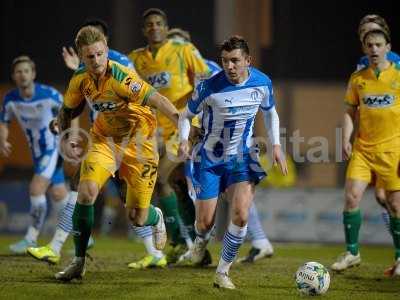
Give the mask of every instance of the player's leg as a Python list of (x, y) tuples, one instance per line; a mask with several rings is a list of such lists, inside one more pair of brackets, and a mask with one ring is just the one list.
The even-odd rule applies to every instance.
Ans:
[(175, 190), (178, 196), (178, 207), (179, 215), (182, 221), (182, 226), (181, 231), (183, 238), (185, 238), (186, 243), (189, 248), (192, 246), (192, 243), (196, 236), (194, 228), (195, 217), (195, 213), (194, 200), (192, 199), (193, 195), (189, 189), (189, 186), (193, 191), (193, 187), (192, 180), (188, 176), (186, 169), (188, 164), (186, 161), (185, 164), (181, 164), (177, 167), (172, 175), (172, 182)]
[(104, 203), (101, 220), (100, 233), (103, 235), (108, 235), (111, 231), (116, 218), (118, 214), (118, 209), (120, 206), (121, 202), (118, 184), (114, 178), (110, 178), (106, 183), (103, 189)]
[(31, 219), (31, 223), (24, 238), (20, 241), (9, 246), (10, 251), (16, 254), (25, 254), (28, 247), (32, 247), (36, 246), (36, 242), (39, 234), (43, 226), (47, 211), (46, 192), (50, 184), (50, 180), (56, 168), (58, 157), (58, 153), (56, 149), (34, 160), (34, 171), (35, 173), (30, 184), (30, 198), (31, 206), (30, 211)]
[(147, 233), (143, 239), (148, 255), (136, 262), (130, 263), (128, 267), (137, 269), (141, 269), (151, 267), (165, 267), (167, 263), (164, 255), (161, 250), (164, 248), (167, 238), (163, 215), (160, 209), (150, 204), (157, 175), (157, 161), (148, 160), (147, 162), (142, 163), (138, 161), (128, 164), (121, 165), (120, 174), (127, 184), (126, 203), (130, 220), (137, 230), (151, 228), (152, 232), (149, 234)]
[(196, 215), (195, 227), (196, 237), (194, 241), (194, 244), (191, 250), (191, 259), (192, 263), (196, 265), (201, 264), (206, 254), (206, 248), (208, 243), (210, 239), (214, 224), (217, 202), (218, 197), (214, 197), (210, 198), (205, 198), (207, 199), (198, 198), (195, 203)]
[(389, 276), (400, 276), (400, 180), (398, 167), (400, 163), (400, 157), (398, 153), (384, 153), (379, 155), (379, 162), (381, 162), (381, 168), (377, 170), (379, 177), (379, 187), (384, 188), (387, 192), (387, 199), (386, 204), (390, 214), (390, 225), (391, 233), (395, 250), (395, 263), (389, 269), (385, 270), (384, 275)]
[(390, 192), (388, 196), (388, 200), (387, 202), (390, 209), (391, 214), (390, 219), (390, 227), (392, 235), (395, 252), (395, 264), (388, 269), (383, 273), (387, 276), (400, 276), (400, 191), (395, 192)]
[(64, 202), (64, 207), (60, 211), (57, 218), (57, 224), (55, 232), (52, 240), (47, 246), (34, 248), (31, 247), (27, 249), (27, 253), (40, 260), (44, 260), (54, 264), (59, 262), (60, 258), (60, 254), (61, 248), (67, 238), (69, 234), (69, 231), (65, 231), (64, 229), (60, 228), (61, 218), (63, 215), (69, 200), (69, 194), (65, 185), (64, 171), (61, 162), (58, 166), (51, 179), (52, 184), (49, 190), (51, 198), (56, 202)]
[(381, 213), (382, 218), (384, 222), (385, 226), (389, 233), (390, 234), (391, 234), (390, 221), (390, 214), (386, 206), (386, 193), (384, 189), (382, 188), (377, 188), (376, 186), (375, 191), (375, 196), (376, 200), (380, 205), (382, 210)]
[(342, 254), (337, 258), (336, 262), (331, 265), (331, 268), (336, 271), (341, 271), (353, 266), (359, 265), (361, 261), (359, 250), (358, 238), (362, 220), (359, 204), (366, 188), (371, 181), (373, 171), (372, 167), (374, 159), (373, 155), (354, 150), (347, 168), (346, 174), (345, 191), (345, 202), (343, 212), (343, 221), (346, 245), (346, 252)]
[(62, 271), (55, 274), (56, 279), (64, 281), (69, 281), (75, 278), (81, 278), (85, 271), (85, 259), (88, 243), (94, 223), (94, 204), (100, 189), (108, 179), (116, 170), (115, 164), (111, 150), (107, 144), (97, 141), (94, 137), (92, 146), (87, 155), (85, 160), (82, 162), (80, 172), (80, 180), (78, 190), (78, 198), (74, 210), (72, 219), (73, 221), (73, 232), (75, 248), (75, 256), (70, 264)]
[(359, 231), (361, 226), (362, 218), (359, 205), (365, 190), (369, 182), (351, 179), (347, 179), (345, 185), (345, 203), (343, 213), (343, 220), (346, 245), (346, 252), (338, 257), (337, 261), (330, 267), (336, 271), (341, 271), (353, 266), (359, 265), (361, 261), (359, 250), (359, 241), (358, 243)]
[(172, 172), (177, 166), (179, 163), (169, 159), (168, 155), (163, 155), (160, 159), (158, 167), (157, 188), (158, 194), (158, 198), (160, 206), (164, 213), (167, 230), (170, 240), (172, 246), (174, 247), (181, 243), (185, 243), (180, 234), (180, 224), (181, 220), (178, 211), (178, 207), (177, 196), (174, 189), (170, 186), (170, 176)]
[(227, 190), (227, 196), (231, 203), (231, 220), (223, 239), (223, 247), (216, 273), (214, 282), (214, 286), (229, 289), (234, 289), (235, 287), (228, 276), (230, 268), (243, 242), (247, 232), (247, 225), (249, 208), (253, 200), (255, 191), (255, 187), (253, 183), (247, 181), (243, 181), (230, 185)]
[(247, 256), (238, 259), (238, 262), (243, 263), (251, 263), (255, 261), (264, 258), (273, 256), (273, 248), (262, 226), (256, 206), (253, 201), (249, 209), (248, 228), (247, 230), (249, 238), (251, 242), (252, 246)]
[[(40, 247), (32, 247), (28, 248), (27, 252), (34, 258), (52, 263), (58, 263), (60, 259), (60, 255), (61, 249), (67, 238), (72, 230), (72, 217), (73, 213), (76, 203), (78, 195), (77, 191), (80, 177), (79, 165), (74, 171), (73, 177), (72, 175), (69, 182), (70, 184), (70, 191), (68, 194), (68, 200), (65, 206), (61, 211), (59, 215), (57, 227), (52, 239), (48, 245)], [(60, 176), (53, 176), (52, 181), (56, 183), (60, 182)]]

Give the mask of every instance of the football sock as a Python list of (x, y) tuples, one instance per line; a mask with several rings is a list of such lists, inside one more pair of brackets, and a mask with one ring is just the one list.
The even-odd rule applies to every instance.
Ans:
[(167, 233), (171, 240), (171, 243), (175, 245), (179, 243), (184, 243), (184, 240), (180, 236), (180, 229), (179, 225), (180, 219), (178, 212), (177, 198), (174, 192), (168, 196), (159, 198), (159, 202), (164, 214), (164, 217), (166, 225)]
[(194, 229), (195, 215), (195, 208), (191, 196), (190, 198), (187, 184), (185, 180), (181, 180), (176, 182), (176, 184), (179, 188), (181, 197), (177, 202), (178, 206), (179, 215), (182, 221), (184, 228), (181, 229), (183, 235), (186, 239), (185, 232), (189, 236), (192, 241), (194, 241), (196, 234)]
[(395, 250), (395, 258), (396, 260), (400, 258), (400, 218), (392, 217), (390, 217), (390, 227), (393, 239)]
[(157, 258), (162, 258), (164, 255), (162, 251), (155, 249), (153, 241), (152, 235), (150, 235), (143, 238), (143, 242), (146, 249), (147, 253)]
[(218, 266), (216, 272), (219, 273), (224, 273), (228, 274), (230, 267), (238, 252), (239, 248), (243, 242), (246, 235), (247, 229), (247, 225), (240, 227), (236, 225), (231, 222), (228, 227), (228, 229), (224, 236), (223, 241), (223, 247), (221, 255)]
[(250, 240), (253, 247), (260, 249), (264, 249), (270, 247), (272, 247), (265, 233), (261, 224), (256, 206), (254, 202), (253, 202), (249, 209), (248, 226), (247, 232)]
[(154, 226), (159, 222), (160, 218), (160, 217), (155, 209), (156, 208), (152, 205), (150, 205), (148, 212), (148, 216), (146, 221), (144, 225), (145, 226)]
[(83, 205), (79, 203), (76, 203), (73, 215), (73, 231), (75, 247), (75, 257), (85, 257), (88, 242), (94, 222), (94, 205)]
[(390, 221), (390, 217), (389, 213), (386, 208), (382, 208), (381, 215), (384, 222), (384, 224), (389, 233), (392, 234), (391, 230)]
[(72, 229), (72, 218), (77, 199), (78, 193), (74, 191), (70, 191), (68, 201), (67, 203), (59, 215), (59, 219), (56, 231), (51, 242), (50, 243), (50, 247), (59, 255), (62, 247)]
[(343, 212), (343, 221), (345, 234), (346, 246), (347, 251), (348, 251), (353, 255), (357, 255), (359, 251), (359, 245), (358, 241), (360, 226), (361, 228), (361, 223), (362, 219), (360, 209), (357, 209), (350, 212)]
[(29, 241), (36, 242), (38, 236), (43, 226), (47, 211), (47, 207), (46, 196), (44, 195), (40, 195), (38, 196), (32, 196), (30, 197), (31, 205), (30, 213), (31, 219), (31, 224), (28, 229), (26, 236), (25, 234), (25, 239)]

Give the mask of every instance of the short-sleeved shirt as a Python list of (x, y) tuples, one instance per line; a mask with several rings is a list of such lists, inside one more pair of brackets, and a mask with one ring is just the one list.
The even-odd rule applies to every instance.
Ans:
[(130, 136), (140, 131), (144, 135), (153, 135), (156, 125), (156, 120), (150, 109), (146, 104), (147, 99), (155, 90), (138, 76), (136, 72), (116, 62), (109, 60), (105, 75), (97, 84), (84, 67), (77, 70), (70, 81), (67, 91), (64, 98), (64, 105), (68, 108), (75, 108), (79, 106), (81, 102), (86, 100), (92, 110), (98, 111), (98, 115), (93, 124), (92, 130), (96, 134), (107, 137), (121, 137)]
[(239, 153), (248, 153), (253, 145), (253, 127), (256, 114), (259, 108), (266, 110), (271, 109), (275, 104), (273, 93), (272, 83), (268, 76), (255, 68), (250, 67), (249, 70), (249, 77), (245, 82), (235, 85), (228, 81), (224, 71), (222, 71), (209, 79), (202, 81), (197, 87), (188, 103), (188, 109), (191, 113), (196, 114), (203, 112), (202, 125), (202, 130), (204, 134), (203, 143), (204, 149), (211, 152), (218, 157), (224, 155), (235, 155)]
[(367, 67), (352, 74), (345, 97), (345, 102), (350, 105), (359, 107), (360, 115), (360, 121), (359, 128), (355, 142), (355, 148), (362, 151), (375, 152), (400, 152), (400, 98), (400, 65), (392, 63), (389, 68), (380, 72), (378, 77), (372, 68)]
[[(139, 75), (156, 89), (161, 94), (169, 99), (178, 110), (183, 110), (190, 96), (193, 91), (196, 78), (207, 78), (210, 74), (210, 70), (197, 49), (190, 43), (169, 40), (158, 49), (157, 53), (154, 58), (149, 47), (142, 48), (132, 51), (128, 56), (132, 60)], [(176, 131), (175, 125), (165, 116), (157, 111), (158, 126), (162, 129), (161, 134), (164, 140), (168, 140)]]
[(0, 114), (0, 121), (4, 123), (9, 123), (15, 117), (18, 121), (28, 141), (34, 159), (41, 157), (46, 153), (50, 152), (57, 149), (58, 140), (50, 131), (48, 126), (51, 120), (57, 115), (58, 111), (61, 106), (63, 99), (62, 95), (55, 89), (44, 84), (34, 83), (34, 94), (30, 99), (26, 99), (21, 96), (18, 89), (14, 89), (7, 93), (4, 98), (2, 110)]

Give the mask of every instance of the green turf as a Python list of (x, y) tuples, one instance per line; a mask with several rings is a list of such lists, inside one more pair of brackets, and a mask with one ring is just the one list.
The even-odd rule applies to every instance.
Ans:
[[(2, 237), (0, 239), (0, 299), (96, 299), (100, 300), (119, 299), (229, 299), (303, 299), (308, 297), (299, 295), (294, 286), (294, 274), (297, 268), (306, 261), (317, 261), (329, 267), (333, 260), (342, 250), (342, 246), (329, 246), (297, 244), (280, 244), (275, 246), (275, 254), (272, 258), (263, 260), (251, 265), (234, 265), (231, 271), (231, 276), (238, 289), (234, 291), (225, 291), (212, 288), (212, 281), (219, 252), (219, 244), (211, 245), (214, 262), (213, 267), (204, 269), (188, 267), (173, 267), (138, 271), (128, 269), (127, 264), (141, 257), (144, 253), (143, 246), (135, 242), (117, 238), (97, 238), (95, 248), (90, 251), (93, 260), (88, 262), (87, 274), (83, 280), (70, 283), (58, 283), (52, 276), (69, 262), (70, 258), (66, 253), (60, 265), (52, 266), (27, 256), (13, 256), (8, 254), (7, 245), (11, 242), (15, 241), (15, 237)], [(331, 274), (331, 285), (327, 293), (321, 299), (400, 299), (400, 279), (383, 278), (382, 271), (393, 262), (393, 250), (389, 247), (361, 247), (363, 261), (361, 266), (347, 271), (343, 274)], [(244, 245), (241, 250), (242, 255), (249, 249), (249, 245)], [(71, 241), (64, 249), (71, 249)]]

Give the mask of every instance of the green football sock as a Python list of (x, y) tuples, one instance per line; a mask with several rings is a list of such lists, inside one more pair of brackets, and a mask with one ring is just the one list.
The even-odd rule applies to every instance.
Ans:
[(73, 217), (73, 232), (75, 248), (75, 256), (80, 257), (85, 257), (88, 241), (91, 234), (91, 231), (94, 224), (94, 205), (84, 205), (76, 203), (74, 210)]
[(184, 225), (192, 241), (194, 241), (196, 234), (194, 229), (195, 215), (195, 207), (194, 207), (192, 199), (186, 193), (186, 196), (178, 201), (178, 206), (179, 214), (182, 219)]
[(160, 218), (154, 206), (152, 205), (150, 205), (148, 212), (148, 216), (146, 221), (144, 225), (145, 226), (152, 226), (156, 225), (159, 221), (159, 217)]
[(400, 258), (400, 218), (392, 217), (390, 217), (390, 227), (393, 239), (395, 250), (395, 258), (396, 260)]
[(343, 212), (343, 221), (345, 234), (346, 246), (347, 251), (348, 251), (353, 255), (357, 255), (359, 251), (359, 244), (358, 242), (359, 232), (361, 225), (361, 221), (362, 221), (360, 209), (359, 209), (349, 212)]
[(162, 207), (168, 235), (171, 239), (171, 244), (175, 245), (179, 243), (184, 243), (184, 240), (180, 236), (180, 230), (179, 226), (180, 218), (178, 213), (177, 198), (174, 192), (168, 196), (159, 198), (160, 206)]

